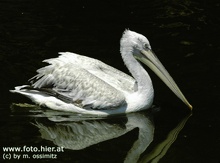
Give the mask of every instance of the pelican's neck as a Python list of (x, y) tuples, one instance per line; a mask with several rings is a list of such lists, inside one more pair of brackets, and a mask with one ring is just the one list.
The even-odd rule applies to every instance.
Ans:
[(153, 91), (153, 87), (152, 82), (150, 78), (150, 77), (146, 71), (142, 66), (134, 57), (131, 51), (126, 51), (128, 52), (121, 52), (122, 57), (125, 64), (132, 75), (135, 79), (137, 83), (138, 90), (137, 90), (139, 94), (143, 94), (147, 96), (147, 95)]

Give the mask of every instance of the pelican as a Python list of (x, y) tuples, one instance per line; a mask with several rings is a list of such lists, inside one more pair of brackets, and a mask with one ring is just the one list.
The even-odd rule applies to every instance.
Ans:
[(24, 95), (31, 99), (36, 104), (56, 110), (73, 112), (83, 114), (91, 114), (99, 116), (111, 115), (135, 112), (150, 108), (153, 102), (154, 95), (154, 91), (151, 79), (150, 77), (139, 61), (145, 64), (157, 74), (161, 79), (176, 95), (180, 99), (192, 110), (192, 107), (182, 93), (170, 75), (153, 52), (147, 38), (140, 34), (130, 30), (125, 30), (120, 41), (120, 50), (122, 58), (132, 77), (98, 60), (85, 56), (69, 52), (60, 52), (60, 57), (45, 60), (49, 65), (37, 70), (37, 75), (30, 79), (30, 85), (17, 86), (12, 92)]

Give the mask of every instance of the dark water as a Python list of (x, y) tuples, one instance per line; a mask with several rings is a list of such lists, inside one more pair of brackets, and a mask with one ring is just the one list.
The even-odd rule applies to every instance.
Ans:
[[(38, 161), (45, 162), (139, 162), (186, 163), (220, 163), (220, 140), (219, 79), (220, 61), (219, 57), (220, 47), (219, 31), (220, 27), (220, 2), (216, 0), (210, 1), (169, 0), (163, 1), (159, 0), (153, 1), (100, 1), (22, 0), (0, 0), (0, 51), (1, 71), (0, 75), (1, 81), (0, 93), (1, 125), (0, 141), (2, 154), (1, 159), (11, 156), (11, 160), (4, 160), (10, 162), (16, 162), (15, 156), (20, 155), (22, 162)], [(155, 98), (154, 103), (156, 107), (148, 111), (105, 119), (89, 119), (83, 116), (57, 112), (28, 105), (13, 105), (13, 103), (32, 104), (29, 100), (19, 95), (12, 94), (7, 91), (17, 85), (25, 84), (28, 79), (34, 75), (36, 70), (44, 65), (41, 61), (47, 58), (56, 57), (58, 51), (70, 51), (96, 58), (121, 70), (127, 72), (120, 57), (119, 50), (119, 40), (125, 27), (147, 36), (155, 53), (173, 77), (190, 102), (194, 107), (192, 115), (183, 103), (177, 99), (169, 89), (148, 69), (153, 81), (155, 90)], [(23, 152), (3, 152), (3, 147), (21, 147)], [(50, 148), (56, 148), (60, 146), (65, 148), (51, 153)], [(43, 152), (31, 151), (31, 147), (35, 149), (43, 148)], [(41, 159), (43, 153), (47, 155), (48, 159)]]

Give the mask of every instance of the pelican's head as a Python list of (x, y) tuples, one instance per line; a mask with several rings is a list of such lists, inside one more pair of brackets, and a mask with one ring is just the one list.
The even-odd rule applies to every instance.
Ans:
[(192, 107), (182, 93), (175, 82), (169, 74), (165, 68), (153, 52), (151, 48), (150, 44), (147, 38), (144, 36), (140, 34), (129, 30), (125, 30), (121, 39), (121, 46), (120, 50), (122, 54), (123, 53), (131, 54), (137, 59), (148, 66), (152, 71), (157, 74), (160, 78), (176, 95), (179, 98), (191, 109), (192, 109)]
[(125, 30), (121, 39), (121, 47), (120, 51), (123, 52), (131, 52), (132, 50), (132, 54), (135, 55), (139, 55), (140, 52), (145, 49), (150, 49), (151, 51), (151, 47), (149, 42), (147, 38), (144, 36), (140, 34), (129, 30)]

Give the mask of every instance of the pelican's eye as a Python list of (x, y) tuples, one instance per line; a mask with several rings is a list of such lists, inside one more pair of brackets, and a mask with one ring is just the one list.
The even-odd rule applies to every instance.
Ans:
[(150, 50), (151, 48), (149, 44), (145, 43), (144, 42), (144, 47), (146, 50)]

